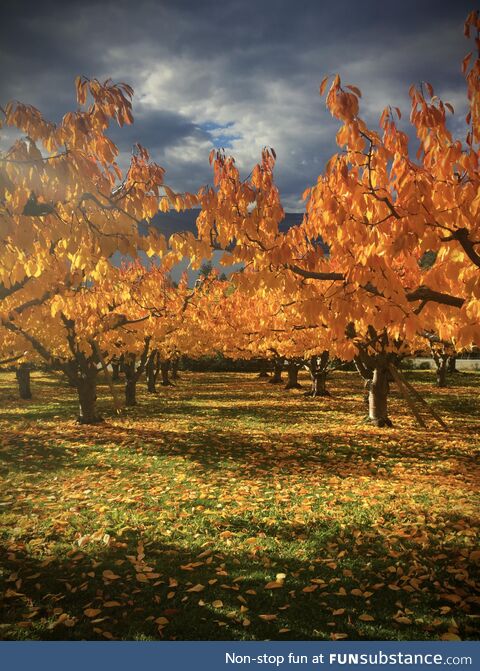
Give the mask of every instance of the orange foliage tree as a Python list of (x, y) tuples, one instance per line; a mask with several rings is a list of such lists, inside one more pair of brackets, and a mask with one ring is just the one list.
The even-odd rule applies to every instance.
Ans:
[[(390, 424), (387, 407), (390, 365), (408, 351), (410, 341), (423, 332), (436, 332), (441, 340), (452, 340), (456, 349), (480, 344), (480, 286), (479, 163), (480, 65), (478, 13), (470, 13), (466, 23), (466, 36), (475, 29), (477, 54), (471, 66), (471, 54), (463, 61), (468, 107), (465, 140), (454, 138), (448, 128), (447, 115), (453, 108), (436, 97), (430, 84), (410, 88), (411, 122), (419, 143), (416, 158), (412, 157), (407, 134), (399, 130), (394, 118), (401, 110), (385, 109), (380, 120), (381, 133), (369, 128), (359, 115), (360, 91), (354, 86), (342, 86), (339, 76), (334, 77), (327, 96), (327, 109), (343, 124), (336, 135), (341, 151), (333, 156), (315, 185), (304, 194), (307, 199), (304, 221), (283, 235), (278, 228), (284, 212), (273, 179), (274, 151), (264, 150), (262, 160), (247, 179), (242, 181), (233, 159), (219, 152), (210, 156), (214, 164), (214, 188), (199, 192), (202, 211), (197, 221), (200, 240), (227, 251), (225, 262), (242, 262), (255, 273), (243, 273), (237, 284), (248, 291), (268, 292), (277, 286), (294, 305), (295, 324), (325, 323), (338, 346), (338, 355), (353, 360), (369, 383), (370, 418), (379, 425)], [(321, 84), (322, 95), (328, 82), (328, 77)]]

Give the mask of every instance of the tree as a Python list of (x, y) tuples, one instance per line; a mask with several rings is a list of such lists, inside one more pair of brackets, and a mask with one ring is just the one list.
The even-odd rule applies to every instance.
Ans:
[[(172, 205), (179, 209), (197, 202), (188, 194), (179, 196), (163, 184), (164, 170), (150, 159), (147, 151), (139, 145), (135, 147), (127, 172), (123, 175), (116, 162), (119, 150), (107, 135), (110, 122), (115, 121), (121, 126), (132, 123), (131, 104), (132, 90), (130, 86), (78, 77), (76, 83), (79, 110), (65, 114), (59, 125), (44, 119), (39, 110), (19, 102), (10, 102), (2, 109), (3, 119), (0, 123), (22, 133), (8, 151), (0, 153), (0, 324), (5, 330), (21, 338), (23, 350), (28, 342), (38, 355), (60, 367), (79, 390), (82, 422), (97, 421), (93, 403), (98, 356), (88, 345), (78, 343), (78, 321), (84, 319), (67, 308), (71, 299), (99, 299), (96, 289), (106, 281), (112, 271), (110, 257), (116, 251), (136, 257), (141, 249), (151, 256), (166, 251), (166, 240), (149, 226), (147, 236), (140, 233), (139, 224), (149, 220), (161, 209), (165, 211)], [(122, 321), (122, 314), (115, 322), (114, 309), (106, 308), (100, 320), (108, 315), (117, 325)], [(38, 329), (40, 325), (51, 330), (48, 344)], [(82, 323), (82, 332), (92, 334), (93, 330)]]
[[(284, 215), (273, 179), (274, 150), (264, 149), (261, 161), (245, 181), (241, 179), (233, 158), (216, 151), (211, 156), (214, 168), (214, 187), (198, 193), (202, 211), (197, 220), (199, 239), (213, 248), (226, 250), (224, 263), (240, 262), (255, 272), (241, 272), (235, 282), (241, 290), (261, 294), (276, 287), (284, 294), (284, 303), (291, 302), (298, 307), (291, 312), (296, 326), (325, 325), (335, 343), (335, 356), (355, 360), (368, 381), (370, 417), (377, 425), (388, 426), (387, 400), (391, 367), (408, 351), (409, 344), (421, 332), (431, 331), (460, 348), (480, 343), (479, 209), (480, 77), (480, 54), (470, 68), (470, 56), (463, 61), (469, 110), (466, 120), (466, 140), (454, 139), (447, 125), (447, 113), (453, 112), (451, 105), (437, 99), (430, 84), (410, 88), (412, 124), (418, 139), (417, 159), (411, 157), (407, 135), (399, 129), (394, 119), (401, 114), (399, 109), (387, 107), (380, 118), (381, 134), (368, 127), (359, 115), (360, 91), (353, 85), (342, 86), (339, 76), (334, 77), (327, 98), (327, 109), (343, 124), (336, 135), (341, 151), (332, 157), (314, 187), (305, 191), (306, 211), (302, 224), (281, 235), (278, 225)], [(466, 34), (475, 29), (478, 49), (480, 24), (478, 13), (472, 12), (467, 19)], [(320, 85), (323, 94), (329, 78)]]

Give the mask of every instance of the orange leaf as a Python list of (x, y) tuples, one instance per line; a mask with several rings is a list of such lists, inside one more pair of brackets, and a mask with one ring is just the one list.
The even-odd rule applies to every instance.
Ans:
[(84, 610), (84, 615), (90, 618), (92, 618), (98, 615), (101, 611), (101, 609), (89, 608), (88, 608)]
[(120, 576), (114, 573), (109, 569), (104, 571), (103, 571), (102, 575), (104, 579), (113, 580), (119, 579), (121, 577)]
[(321, 81), (320, 88), (320, 95), (323, 95), (324, 92), (328, 81), (329, 80), (329, 76), (327, 76)]

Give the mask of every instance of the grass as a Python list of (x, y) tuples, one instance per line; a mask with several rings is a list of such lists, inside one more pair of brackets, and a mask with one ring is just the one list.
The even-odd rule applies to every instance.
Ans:
[(478, 373), (454, 375), (455, 388), (436, 390), (432, 372), (411, 372), (408, 377), (450, 424), (448, 433), (431, 424), (428, 431), (417, 428), (401, 399), (392, 393), (393, 429), (378, 429), (365, 424), (361, 382), (354, 373), (336, 373), (329, 384), (333, 397), (310, 399), (259, 380), (254, 374), (184, 373), (177, 385), (150, 396), (139, 384), (139, 405), (118, 417), (112, 414), (107, 387), (99, 387), (100, 406), (107, 423), (91, 428), (75, 424), (76, 404), (73, 390), (52, 376), (33, 374), (33, 401), (17, 401), (13, 374), (0, 375), (0, 591), (0, 637), (4, 639), (288, 639), (401, 639), (478, 638), (478, 603), (478, 467), (475, 460), (479, 430)]

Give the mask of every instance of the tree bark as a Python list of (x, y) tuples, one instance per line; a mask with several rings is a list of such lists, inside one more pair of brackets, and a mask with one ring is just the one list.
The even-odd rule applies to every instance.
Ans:
[(179, 358), (176, 356), (172, 359), (171, 364), (171, 378), (174, 380), (180, 379), (180, 376), (178, 372), (179, 364)]
[(103, 421), (97, 412), (96, 403), (97, 399), (96, 390), (97, 371), (96, 367), (90, 366), (86, 371), (78, 373), (77, 384), (77, 389), (79, 400), (79, 414), (78, 421), (83, 424), (97, 424)]
[(119, 381), (120, 377), (120, 364), (119, 362), (115, 362), (111, 364), (112, 366), (112, 381)]
[(148, 358), (148, 354), (151, 338), (151, 336), (147, 336), (144, 341), (144, 345), (143, 350), (140, 356), (138, 368), (137, 365), (137, 356), (132, 353), (127, 353), (123, 355), (123, 362), (122, 367), (125, 377), (125, 406), (130, 407), (136, 405), (136, 385), (146, 366)]
[(330, 396), (330, 392), (326, 389), (327, 371), (317, 371), (313, 374), (311, 374), (312, 388), (310, 394), (313, 397), (326, 396)]
[(22, 399), (27, 400), (32, 398), (30, 383), (30, 366), (26, 363), (22, 363), (17, 367), (16, 372), (16, 376), (18, 383), (19, 393), (19, 397)]
[(269, 384), (281, 384), (283, 381), (282, 377), (283, 363), (283, 359), (274, 359), (274, 365), (273, 376), (269, 380)]
[(299, 369), (298, 365), (294, 362), (289, 362), (287, 368), (288, 380), (285, 386), (285, 390), (292, 389), (297, 389), (301, 388), (301, 384), (298, 381), (298, 375)]
[(260, 378), (267, 378), (269, 377), (268, 370), (268, 362), (264, 359), (262, 359), (259, 364), (260, 370), (258, 376)]
[(433, 352), (433, 358), (436, 365), (436, 386), (441, 388), (447, 386), (447, 369), (448, 361), (449, 357), (445, 354)]
[(136, 391), (137, 377), (135, 368), (136, 366), (136, 359), (135, 355), (125, 356), (123, 364), (123, 370), (125, 377), (125, 404), (128, 408), (136, 405)]
[(161, 362), (160, 367), (162, 381), (161, 384), (163, 386), (173, 386), (173, 385), (169, 378), (169, 372), (170, 362), (167, 360)]
[(330, 396), (330, 392), (326, 388), (326, 382), (328, 374), (329, 351), (323, 351), (320, 357), (312, 356), (309, 363), (308, 368), (311, 378), (311, 390), (304, 395), (314, 397)]
[(368, 399), (369, 417), (370, 421), (378, 427), (391, 427), (392, 423), (388, 416), (388, 395), (390, 386), (389, 383), (389, 372), (387, 367), (381, 365), (374, 368), (373, 374), (373, 378), (367, 382), (368, 394)]
[(437, 387), (443, 388), (447, 386), (447, 368), (446, 361), (442, 359), (440, 366), (437, 367), (436, 373)]
[(447, 373), (450, 374), (454, 374), (459, 372), (457, 368), (456, 367), (456, 363), (457, 357), (452, 355), (448, 358), (447, 367)]
[(148, 393), (156, 393), (156, 383), (159, 372), (158, 353), (155, 349), (150, 355), (147, 361), (146, 366), (147, 388)]

